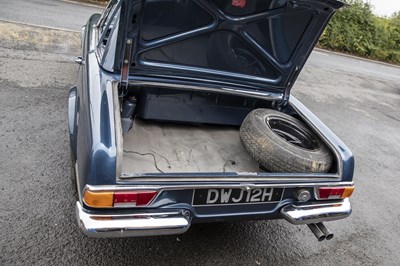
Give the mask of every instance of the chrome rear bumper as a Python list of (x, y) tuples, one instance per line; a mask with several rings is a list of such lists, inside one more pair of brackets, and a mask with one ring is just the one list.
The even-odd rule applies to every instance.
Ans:
[(349, 199), (346, 199), (338, 201), (325, 203), (314, 203), (295, 204), (287, 205), (281, 209), (281, 216), (288, 221), (293, 224), (299, 225), (300, 224), (307, 224), (323, 222), (341, 219), (348, 217), (352, 212), (351, 205)]
[[(156, 212), (147, 213), (147, 212), (131, 214), (92, 214), (84, 209), (78, 201), (76, 207), (76, 214), (79, 226), (86, 235), (93, 237), (102, 237), (106, 238), (123, 237), (151, 236), (181, 234), (186, 232), (191, 224), (192, 215), (189, 211), (183, 210), (179, 210)], [(286, 206), (281, 209), (281, 216), (292, 224), (307, 224), (323, 222), (341, 219), (348, 217), (351, 213), (351, 206), (348, 199), (332, 202), (292, 204)]]
[(106, 238), (121, 237), (154, 236), (160, 235), (181, 234), (187, 231), (191, 222), (191, 217), (190, 212), (184, 210), (149, 213), (106, 215), (91, 214), (84, 210), (79, 202), (76, 203), (76, 214), (79, 226), (86, 235), (93, 237), (102, 237)]

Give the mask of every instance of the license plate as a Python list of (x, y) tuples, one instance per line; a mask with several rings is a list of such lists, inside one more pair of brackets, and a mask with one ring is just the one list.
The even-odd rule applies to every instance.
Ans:
[(252, 204), (273, 202), (277, 202), (281, 201), (283, 194), (284, 188), (255, 188), (250, 190), (246, 190), (238, 188), (237, 189), (217, 188), (213, 189), (195, 189), (194, 192), (192, 204), (194, 206), (219, 205), (229, 205), (248, 204)]

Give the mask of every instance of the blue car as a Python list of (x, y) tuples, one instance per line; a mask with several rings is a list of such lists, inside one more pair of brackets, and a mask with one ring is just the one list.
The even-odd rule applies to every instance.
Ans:
[(78, 83), (70, 89), (68, 113), (73, 181), (77, 191), (76, 214), (79, 227), (86, 235), (94, 237), (127, 237), (181, 234), (186, 232), (193, 223), (256, 219), (283, 219), (295, 225), (308, 225), (318, 240), (331, 239), (333, 235), (323, 223), (348, 217), (351, 212), (350, 197), (354, 189), (353, 177), (354, 159), (349, 148), (309, 110), (290, 93), (292, 87), (324, 29), (336, 10), (344, 5), (339, 1), (306, 0), (111, 0), (103, 13), (92, 15), (82, 30), (82, 55), (75, 60), (80, 65)]

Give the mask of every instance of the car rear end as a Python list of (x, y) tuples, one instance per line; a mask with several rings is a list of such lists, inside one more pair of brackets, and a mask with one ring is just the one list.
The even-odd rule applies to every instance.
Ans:
[[(163, 235), (184, 233), (195, 223), (248, 219), (283, 219), (295, 225), (308, 224), (319, 240), (331, 235), (321, 223), (348, 217), (351, 212), (349, 199), (354, 189), (353, 179), (354, 161), (352, 153), (342, 141), (290, 93), (292, 87), (320, 35), (335, 11), (343, 5), (337, 1), (302, 0), (298, 1), (221, 1), (213, 0), (191, 1), (137, 1), (121, 0), (112, 2), (102, 18), (93, 17), (85, 29), (83, 89), (76, 96), (69, 94), (72, 103), (70, 110), (78, 110), (71, 117), (71, 141), (74, 153), (79, 196), (76, 211), (79, 226), (85, 234), (95, 237), (123, 237)], [(269, 172), (253, 163), (243, 164), (251, 167), (235, 171), (226, 169), (228, 165), (232, 166), (237, 162), (223, 156), (223, 151), (232, 151), (232, 146), (227, 145), (216, 151), (226, 163), (219, 166), (218, 171), (206, 171), (214, 165), (212, 152), (205, 152), (200, 160), (188, 160), (188, 164), (203, 162), (201, 171), (187, 171), (161, 166), (160, 161), (169, 163), (170, 157), (160, 153), (161, 145), (154, 145), (155, 150), (141, 151), (137, 149), (155, 141), (150, 130), (130, 146), (127, 136), (137, 128), (132, 122), (141, 120), (159, 123), (178, 123), (180, 133), (193, 123), (238, 127), (249, 112), (259, 107), (267, 108), (293, 116), (309, 127), (332, 153), (332, 167), (325, 173), (293, 172)], [(127, 153), (145, 157), (154, 171), (140, 170), (142, 160), (127, 160)], [(127, 97), (132, 112), (124, 112)], [(199, 148), (204, 139), (199, 138)], [(188, 159), (193, 149), (188, 149)]]
[[(329, 147), (334, 155), (334, 165), (329, 173), (275, 173), (264, 171), (257, 172), (175, 173), (119, 173), (115, 185), (87, 185), (83, 188), (81, 199), (76, 206), (77, 217), (80, 227), (85, 234), (96, 237), (123, 237), (179, 234), (187, 231), (192, 223), (214, 222), (247, 219), (283, 219), (295, 225), (309, 225), (314, 226), (323, 222), (346, 218), (352, 213), (349, 199), (354, 189), (353, 178), (354, 160), (351, 151), (326, 126), (301, 103), (292, 96), (290, 105), (304, 122), (317, 133)], [(320, 235), (319, 240), (323, 239), (326, 235)], [(317, 232), (323, 232), (318, 227)]]

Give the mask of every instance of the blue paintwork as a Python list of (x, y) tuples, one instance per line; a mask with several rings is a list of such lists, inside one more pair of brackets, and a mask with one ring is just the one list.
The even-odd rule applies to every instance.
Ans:
[[(79, 178), (79, 190), (82, 191), (86, 185), (144, 185), (155, 184), (150, 182), (137, 182), (133, 180), (119, 181), (116, 175), (116, 141), (113, 102), (112, 83), (120, 80), (119, 66), (115, 65), (115, 73), (104, 70), (99, 63), (107, 60), (101, 59), (96, 51), (98, 42), (96, 38), (95, 26), (101, 16), (95, 13), (89, 20), (86, 26), (82, 30), (83, 41), (82, 46), (83, 50), (84, 64), (80, 66), (78, 84), (70, 89), (69, 109), (76, 112), (69, 112), (70, 133), (71, 147), (76, 161)], [(191, 204), (193, 190), (163, 191), (154, 202), (150, 208), (188, 209), (194, 214), (193, 222), (225, 220), (229, 218), (239, 217), (244, 218), (279, 218), (278, 210), (283, 206), (294, 201), (293, 196), (293, 189), (286, 189), (284, 198), (288, 198), (277, 204), (267, 204), (228, 206), (222, 208), (214, 207), (199, 207), (193, 208)], [(337, 152), (343, 171), (341, 176), (343, 182), (351, 182), (353, 178), (354, 160), (352, 153), (341, 140), (332, 133), (316, 116), (297, 100), (292, 97), (289, 104), (303, 119), (307, 123), (320, 132)], [(121, 25), (127, 22), (123, 17), (129, 10), (134, 9), (133, 4), (141, 1), (124, 1), (121, 4), (123, 8), (121, 12)], [(297, 52), (304, 54), (295, 65), (303, 64), (313, 48), (304, 46)], [(172, 183), (178, 185), (205, 184), (205, 182), (186, 181), (188, 182), (177, 181)], [(288, 82), (294, 81), (300, 71), (294, 72), (288, 76), (281, 77)], [(120, 41), (117, 45), (116, 59), (122, 57), (122, 47)], [(157, 182), (158, 186), (171, 185), (172, 182)], [(235, 182), (218, 182), (220, 186), (235, 184)], [(125, 31), (129, 31), (129, 27), (124, 28), (120, 28), (120, 34), (124, 35)], [(264, 173), (265, 176), (279, 176), (279, 174), (269, 173)], [(271, 184), (266, 180), (265, 182), (251, 182), (255, 184)], [(290, 88), (292, 84), (284, 84), (280, 88)], [(215, 176), (228, 176), (232, 174), (219, 173)], [(283, 174), (287, 176), (303, 176), (298, 174)], [(245, 85), (249, 87), (255, 85), (250, 82)], [(139, 75), (130, 78), (144, 78)], [(122, 60), (115, 60), (116, 65)], [(138, 74), (143, 70), (138, 68)], [(186, 174), (178, 174), (174, 176), (181, 176)], [(329, 180), (320, 183), (330, 183)], [(330, 15), (323, 18), (329, 19)], [(218, 21), (218, 26), (223, 22)], [(207, 79), (207, 74), (202, 77)], [(311, 40), (312, 44), (317, 40)], [(310, 176), (304, 173), (305, 177)], [(192, 79), (191, 83), (196, 83)], [(205, 83), (204, 79), (200, 82)]]
[(339, 158), (341, 159), (343, 168), (342, 175), (342, 181), (350, 182), (353, 180), (354, 166), (354, 157), (351, 151), (324, 123), (305, 106), (293, 96), (291, 96), (290, 101), (291, 105), (295, 107), (298, 113), (302, 114), (302, 115), (307, 123), (314, 126), (328, 141), (328, 142), (332, 144), (334, 149), (339, 153)]
[(113, 102), (111, 85), (118, 77), (117, 75), (103, 71), (99, 66), (97, 56), (94, 50), (96, 47), (96, 42), (94, 42), (93, 27), (101, 16), (97, 14), (90, 18), (87, 25), (84, 29), (85, 31), (83, 43), (83, 47), (84, 63), (80, 69), (80, 79), (77, 85), (78, 91), (77, 102), (79, 105), (77, 127), (75, 131), (75, 135), (71, 140), (72, 149), (77, 151), (76, 156), (78, 169), (80, 189), (82, 190), (86, 184), (115, 184), (116, 152), (115, 142)]

